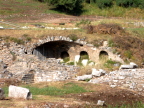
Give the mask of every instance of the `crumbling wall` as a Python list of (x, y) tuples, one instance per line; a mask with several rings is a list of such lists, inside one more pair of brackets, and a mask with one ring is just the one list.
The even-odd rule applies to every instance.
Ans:
[[(78, 39), (77, 41), (73, 41), (68, 37), (59, 36), (55, 37), (54, 36), (50, 37), (48, 35), (48, 37), (42, 40), (38, 40), (34, 42), (28, 42), (23, 45), (12, 42), (10, 43), (3, 41), (0, 42), (0, 59), (9, 67), (3, 71), (4, 74), (0, 76), (2, 78), (16, 78), (23, 81), (24, 82), (28, 83), (35, 82), (52, 81), (56, 81), (70, 79), (74, 77), (77, 73), (78, 67), (74, 66), (67, 65), (59, 62), (61, 61), (57, 58), (62, 58), (61, 53), (65, 51), (69, 55), (70, 59), (70, 61), (74, 61), (76, 55), (80, 55), (81, 52), (85, 52), (89, 55), (89, 60), (96, 62), (99, 62), (99, 55), (101, 51), (103, 51), (107, 52), (109, 59), (115, 60), (116, 61), (123, 62), (123, 61), (118, 55), (114, 54), (112, 48), (109, 47), (105, 45), (98, 48), (94, 47), (92, 44), (88, 44), (85, 42)], [(53, 55), (51, 59), (51, 56), (44, 56), (45, 58), (41, 60), (38, 55), (34, 53), (38, 53), (40, 52), (35, 52), (35, 49), (49, 42), (54, 43), (52, 48), (56, 48), (58, 44), (59, 51), (55, 50), (57, 55), (55, 56)], [(29, 72), (33, 71), (33, 73)], [(46, 50), (48, 49), (43, 49)], [(51, 53), (54, 54), (56, 53)]]

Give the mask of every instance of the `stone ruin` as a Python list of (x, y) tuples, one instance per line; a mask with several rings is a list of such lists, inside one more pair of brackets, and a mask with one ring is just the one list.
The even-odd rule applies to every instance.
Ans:
[(75, 61), (75, 58), (78, 54), (81, 58), (81, 55), (86, 54), (88, 55), (90, 61), (92, 61), (95, 63), (99, 62), (100, 56), (101, 54), (107, 55), (108, 59), (114, 60), (123, 63), (123, 61), (120, 57), (119, 55), (113, 54), (113, 51), (111, 47), (108, 47), (107, 42), (104, 42), (104, 45), (100, 47), (95, 47), (91, 44), (89, 44), (86, 42), (79, 39), (76, 41), (72, 41), (69, 37), (57, 36), (49, 36), (44, 39), (35, 41), (36, 42), (25, 42), (25, 44), (24, 45), (15, 43), (14, 42), (8, 43), (4, 40), (0, 40), (0, 60), (1, 58), (0, 65), (0, 78), (15, 78), (20, 80), (26, 83), (42, 82), (47, 81), (57, 81), (69, 79), (73, 79), (77, 73), (79, 68), (78, 66), (73, 65), (69, 65), (60, 62), (63, 58), (69, 57), (70, 61)]

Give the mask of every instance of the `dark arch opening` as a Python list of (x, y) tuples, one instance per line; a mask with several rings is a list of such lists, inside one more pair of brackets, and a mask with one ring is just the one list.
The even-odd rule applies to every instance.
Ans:
[(51, 41), (43, 44), (37, 47), (33, 50), (32, 54), (38, 56), (39, 59), (42, 60), (46, 60), (48, 58), (55, 58), (57, 59), (62, 58), (62, 59), (66, 57), (69, 57), (68, 50), (69, 52), (70, 47), (75, 47), (76, 45), (80, 45), (80, 44), (72, 42), (61, 40), (57, 41)]
[(101, 51), (99, 55), (100, 60), (108, 60), (108, 53), (105, 51)]
[(62, 53), (61, 51), (61, 57), (62, 59), (70, 57), (69, 56), (69, 55), (67, 51), (63, 51)]
[(70, 59), (69, 55), (67, 51), (65, 51), (61, 52), (61, 55), (60, 55), (64, 62), (68, 62)]
[(89, 56), (87, 52), (85, 51), (81, 51), (80, 54), (80, 60), (87, 59), (89, 59)]

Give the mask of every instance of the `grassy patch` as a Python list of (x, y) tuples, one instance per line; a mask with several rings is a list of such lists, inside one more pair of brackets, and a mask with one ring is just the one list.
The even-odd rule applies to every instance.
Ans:
[(65, 84), (60, 88), (54, 86), (50, 86), (41, 88), (34, 87), (29, 85), (27, 86), (23, 86), (29, 89), (32, 93), (34, 95), (46, 95), (55, 96), (67, 94), (74, 93), (78, 93), (89, 92), (82, 87), (76, 84), (72, 83), (67, 83)]
[(135, 36), (140, 38), (144, 39), (144, 28), (128, 28), (127, 30)]

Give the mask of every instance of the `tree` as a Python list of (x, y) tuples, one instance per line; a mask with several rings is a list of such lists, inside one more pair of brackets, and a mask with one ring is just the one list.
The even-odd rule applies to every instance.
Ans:
[(96, 0), (85, 0), (85, 2), (91, 4), (92, 3), (96, 3)]
[(101, 9), (109, 7), (111, 7), (113, 4), (112, 0), (96, 0), (96, 2), (99, 8)]
[(82, 5), (82, 4), (84, 0), (47, 0), (48, 3), (53, 6), (57, 9), (61, 10), (65, 12), (80, 12), (81, 11), (83, 6)]

